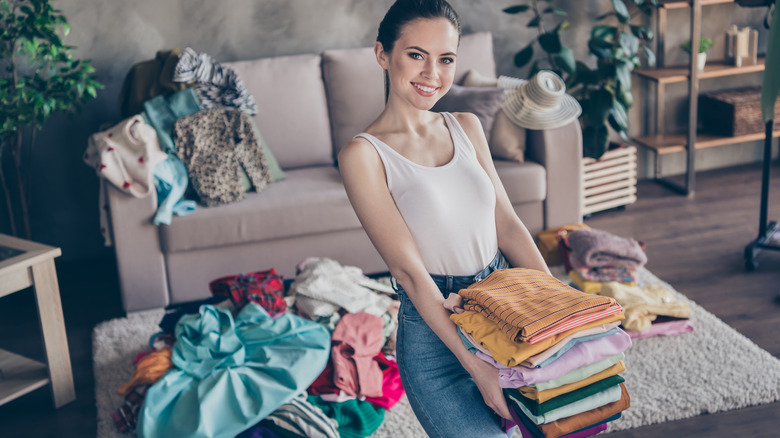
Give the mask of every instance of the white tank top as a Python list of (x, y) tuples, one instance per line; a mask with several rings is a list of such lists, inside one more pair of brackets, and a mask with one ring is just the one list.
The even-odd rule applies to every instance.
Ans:
[(498, 249), (495, 215), (496, 195), (492, 182), (478, 161), (475, 149), (455, 117), (449, 113), (442, 113), (454, 144), (454, 154), (450, 162), (438, 167), (423, 166), (411, 161), (371, 134), (363, 133), (356, 135), (366, 139), (375, 147), (384, 165), (389, 190), (417, 245), (426, 268), (430, 274), (449, 275), (473, 275), (487, 266), (497, 253)]

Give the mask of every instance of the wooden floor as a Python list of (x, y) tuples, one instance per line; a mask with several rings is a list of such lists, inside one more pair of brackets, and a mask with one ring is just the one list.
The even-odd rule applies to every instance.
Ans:
[[(696, 198), (690, 199), (677, 195), (650, 181), (640, 181), (637, 203), (622, 210), (598, 213), (585, 220), (591, 226), (625, 236), (631, 236), (646, 243), (649, 269), (775, 356), (780, 358), (780, 305), (776, 299), (780, 291), (780, 252), (770, 251), (760, 254), (758, 269), (749, 273), (744, 270), (743, 252), (745, 245), (757, 236), (759, 210), (760, 166), (751, 166), (698, 173)], [(58, 263), (58, 269), (78, 400), (58, 410), (52, 408), (48, 388), (39, 389), (0, 408), (0, 437), (93, 437), (96, 433), (94, 394), (91, 355), (91, 329), (97, 322), (122, 315), (118, 299), (116, 267), (112, 259), (75, 263)], [(780, 402), (730, 412), (708, 415), (612, 434), (612, 437), (662, 437), (726, 436), (777, 437), (780, 423)], [(0, 299), (0, 347), (40, 359), (42, 355), (32, 293), (26, 291)], [(780, 167), (774, 166), (769, 219), (780, 219)]]

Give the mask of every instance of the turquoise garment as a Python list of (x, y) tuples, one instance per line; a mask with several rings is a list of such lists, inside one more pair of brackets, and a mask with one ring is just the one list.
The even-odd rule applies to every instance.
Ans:
[(159, 95), (144, 102), (144, 115), (148, 124), (155, 128), (160, 146), (163, 151), (169, 154), (176, 154), (173, 139), (173, 131), (176, 120), (180, 118), (194, 113), (200, 110), (199, 102), (195, 93), (192, 88), (188, 88), (164, 97)]
[(535, 415), (519, 400), (512, 393), (506, 394), (517, 408), (522, 409), (522, 413), (536, 425), (545, 424), (567, 417), (579, 414), (605, 405), (620, 400), (622, 393), (619, 385), (614, 385), (602, 391), (555, 409), (539, 415)]
[(157, 196), (158, 204), (157, 210), (153, 219), (153, 224), (158, 225), (163, 224), (170, 225), (173, 214), (183, 216), (192, 212), (197, 208), (197, 203), (192, 200), (183, 199), (188, 185), (188, 176), (186, 167), (178, 156), (169, 154), (167, 158), (156, 165), (154, 169), (155, 184)]
[(313, 405), (321, 409), (324, 414), (329, 417), (335, 419), (338, 424), (338, 431), (341, 438), (362, 438), (367, 437), (374, 433), (381, 425), (384, 420), (385, 409), (380, 407), (373, 406), (370, 402), (353, 399), (347, 400), (343, 402), (330, 402), (322, 400), (321, 396), (317, 396), (309, 395), (306, 400)]
[(305, 390), (325, 368), (330, 355), (330, 333), (320, 325), (287, 312), (273, 318), (258, 304), (251, 302), (245, 305), (235, 320), (228, 310), (209, 305), (202, 305), (198, 314), (185, 314), (176, 325), (176, 342), (173, 347), (172, 360), (174, 366), (156, 383), (149, 388), (138, 418), (137, 431), (139, 437), (176, 437), (231, 438), (258, 422)]
[(155, 129), (160, 147), (169, 157), (155, 166), (154, 173), (158, 207), (153, 221), (155, 225), (165, 224), (170, 225), (173, 214), (182, 216), (190, 213), (196, 209), (196, 202), (192, 200), (185, 200), (184, 197), (189, 181), (186, 167), (176, 154), (172, 135), (174, 126), (177, 119), (199, 111), (200, 107), (196, 94), (190, 87), (164, 97), (159, 95), (144, 102), (144, 111), (142, 115), (147, 123)]

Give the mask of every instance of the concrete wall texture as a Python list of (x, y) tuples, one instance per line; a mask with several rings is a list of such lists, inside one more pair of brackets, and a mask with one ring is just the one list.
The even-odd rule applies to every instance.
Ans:
[[(77, 117), (55, 116), (37, 137), (32, 170), (35, 179), (31, 189), (32, 201), (33, 239), (62, 247), (64, 259), (83, 259), (108, 255), (111, 250), (103, 247), (98, 230), (97, 192), (98, 182), (94, 172), (80, 161), (88, 136), (102, 127), (118, 122), (117, 96), (126, 72), (134, 63), (153, 58), (157, 50), (188, 46), (211, 55), (219, 61), (244, 60), (271, 56), (321, 52), (326, 49), (370, 46), (374, 43), (378, 23), (393, 0), (139, 0), (130, 2), (117, 0), (55, 0), (53, 5), (63, 11), (73, 29), (65, 42), (75, 46), (77, 57), (92, 59), (99, 79), (106, 87)], [(525, 27), (529, 15), (508, 15), (501, 11), (504, 7), (531, 2), (527, 0), (450, 0), (461, 17), (464, 33), (492, 31), (499, 74), (526, 77), (527, 71), (514, 68), (512, 57), (536, 32)], [(608, 0), (556, 0), (551, 3), (567, 10), (572, 26), (563, 35), (564, 44), (574, 50), (577, 59), (587, 59), (586, 45), (595, 17), (611, 9)], [(740, 8), (734, 5), (718, 5), (705, 10), (704, 34), (715, 38), (718, 43), (711, 53), (715, 60), (722, 51), (722, 34), (731, 24), (761, 26), (764, 10)], [(688, 14), (683, 10), (670, 15), (667, 57), (685, 62), (676, 45), (688, 37)], [(635, 84), (637, 102), (631, 112), (632, 132), (643, 133), (646, 100), (642, 85)], [(684, 106), (685, 87), (670, 92), (679, 102), (666, 112), (674, 115), (673, 124), (685, 123)], [(723, 163), (706, 163), (713, 166), (757, 159), (756, 147), (736, 153), (727, 153)], [(739, 83), (760, 81), (760, 76), (738, 79)], [(762, 28), (760, 46), (765, 45), (766, 33)]]

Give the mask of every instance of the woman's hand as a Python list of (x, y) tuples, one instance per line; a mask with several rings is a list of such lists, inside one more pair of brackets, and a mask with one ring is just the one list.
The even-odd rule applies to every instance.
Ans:
[(463, 365), (471, 375), (480, 391), (487, 406), (503, 418), (508, 420), (512, 420), (508, 405), (504, 396), (501, 388), (498, 383), (498, 369), (473, 355), (473, 359), (469, 359), (467, 364)]

